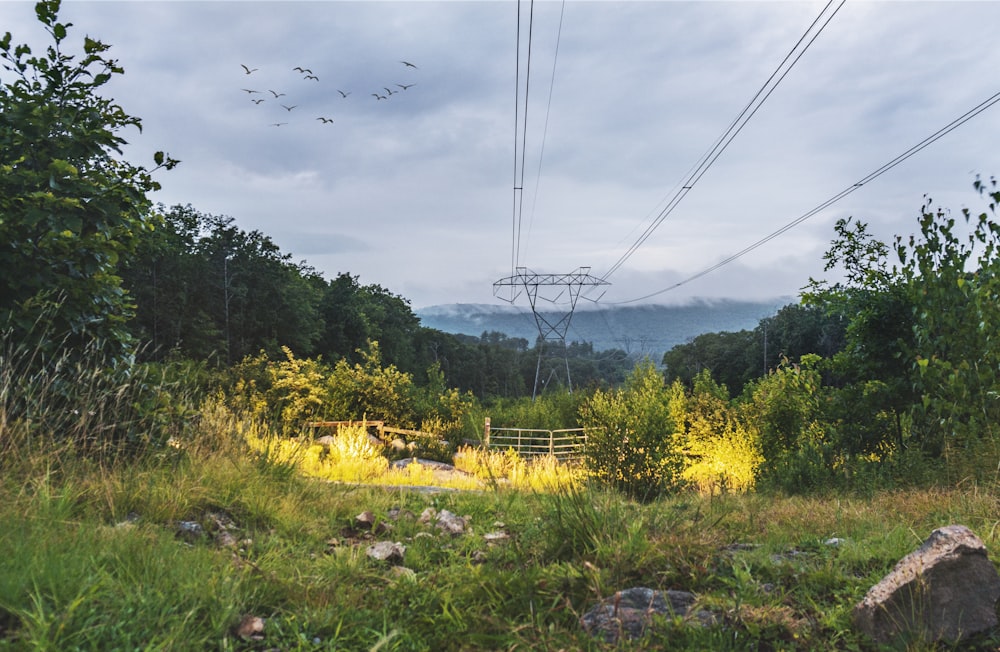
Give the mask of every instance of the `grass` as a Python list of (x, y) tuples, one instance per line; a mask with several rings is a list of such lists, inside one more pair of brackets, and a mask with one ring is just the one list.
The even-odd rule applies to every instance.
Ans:
[[(996, 548), (995, 498), (938, 491), (885, 494), (870, 500), (682, 496), (641, 505), (585, 486), (546, 493), (510, 489), (441, 493), (344, 485), (268, 469), (247, 452), (223, 447), (197, 457), (181, 452), (171, 463), (117, 472), (81, 467), (5, 483), (0, 518), (0, 649), (256, 649), (317, 650), (612, 649), (581, 631), (577, 618), (600, 599), (631, 585), (694, 591), (704, 607), (720, 615), (721, 626), (703, 629), (664, 620), (647, 638), (621, 646), (625, 649), (876, 649), (849, 628), (850, 610), (867, 589), (935, 527), (955, 521), (966, 522)], [(466, 535), (444, 535), (418, 517), (427, 507), (470, 517)], [(407, 548), (401, 568), (377, 563), (365, 556), (365, 548), (378, 538), (402, 542)], [(241, 640), (233, 629), (246, 614), (265, 618), (263, 641)], [(390, 529), (378, 537), (355, 526), (355, 516), (369, 509)], [(178, 534), (178, 521), (199, 521), (203, 532), (190, 538)], [(491, 544), (485, 534), (504, 532), (510, 537)], [(834, 535), (846, 541), (836, 548), (823, 542)], [(220, 514), (230, 529), (219, 528)]]
[[(351, 465), (335, 464), (337, 453), (273, 438), (262, 426), (207, 403), (192, 429), (132, 460), (95, 463), (65, 447), (22, 446), (9, 438), (0, 486), (0, 650), (675, 650), (878, 650), (850, 626), (851, 608), (900, 558), (917, 547), (935, 527), (965, 523), (994, 551), (1000, 543), (997, 495), (983, 489), (919, 490), (854, 497), (805, 498), (758, 495), (700, 496), (688, 493), (641, 504), (588, 485), (585, 477), (545, 459), (532, 465), (508, 454), (466, 450), (458, 460), (474, 490), (430, 492), (412, 488), (435, 479), (426, 468), (394, 473), (373, 455)], [(662, 618), (645, 638), (611, 647), (581, 631), (578, 618), (601, 599), (632, 586), (693, 591), (718, 620), (705, 628)], [(447, 535), (421, 516), (428, 508), (468, 517), (466, 534)], [(407, 548), (400, 566), (373, 561), (365, 551), (376, 540), (398, 541)], [(237, 626), (246, 615), (265, 619), (261, 640), (240, 637)], [(372, 531), (359, 526), (355, 517), (368, 510), (377, 518)], [(916, 639), (900, 644), (904, 650), (936, 649)], [(1000, 638), (973, 640), (973, 646), (996, 650)]]

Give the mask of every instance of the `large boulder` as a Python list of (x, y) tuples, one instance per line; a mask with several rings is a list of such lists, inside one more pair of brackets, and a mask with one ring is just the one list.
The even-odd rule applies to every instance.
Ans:
[(887, 576), (870, 589), (862, 601), (854, 609), (853, 620), (856, 627), (882, 644), (900, 637), (929, 641), (957, 642), (965, 638), (997, 626), (996, 603), (1000, 595), (1000, 577), (989, 559), (983, 542), (964, 525), (951, 525), (934, 531), (920, 548), (902, 559)]

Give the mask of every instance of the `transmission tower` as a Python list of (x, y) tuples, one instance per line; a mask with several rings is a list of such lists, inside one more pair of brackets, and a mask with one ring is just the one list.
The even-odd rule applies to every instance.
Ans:
[[(527, 296), (539, 334), (538, 348), (539, 352), (532, 398), (535, 399), (538, 393), (542, 361), (546, 344), (550, 342), (560, 343), (562, 349), (566, 372), (566, 383), (571, 393), (572, 389), (566, 344), (566, 338), (577, 303), (584, 289), (609, 285), (610, 283), (589, 273), (590, 267), (581, 267), (573, 272), (562, 274), (538, 274), (523, 267), (517, 267), (514, 275), (499, 280), (494, 283), (494, 295), (513, 304), (522, 294)], [(544, 313), (538, 309), (539, 299), (552, 304), (555, 308)]]

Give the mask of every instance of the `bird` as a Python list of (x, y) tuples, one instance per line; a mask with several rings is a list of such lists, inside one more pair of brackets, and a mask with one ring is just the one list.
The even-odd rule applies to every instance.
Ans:
[(416, 85), (415, 83), (406, 85), (397, 83), (396, 85), (404, 90), (404, 91), (413, 86)]
[(414, 64), (407, 61), (405, 61), (401, 60), (400, 63), (404, 64), (405, 66), (415, 68), (413, 69), (418, 69), (418, 67)]
[(309, 73), (307, 74), (312, 74), (312, 70), (300, 67), (296, 67), (292, 69), (300, 72), (304, 74)]
[(386, 87), (382, 87), (387, 91), (387, 96), (391, 96), (393, 94), (397, 92), (392, 90)]
[(351, 94), (351, 92), (345, 92), (341, 90), (337, 89), (338, 93), (339, 93), (343, 96), (341, 97), (346, 99), (347, 96)]
[(266, 101), (262, 98), (260, 99), (251, 99), (252, 102), (258, 105), (263, 102)]
[(377, 100), (387, 99), (386, 98), (385, 96), (382, 96), (376, 93), (372, 93), (373, 96), (377, 98)]
[(243, 88), (242, 90), (248, 93), (249, 94), (260, 93), (260, 91), (256, 90)]
[(274, 95), (275, 99), (285, 95), (284, 93), (277, 93), (276, 91), (272, 90), (269, 89), (269, 93), (270, 92)]
[(281, 122), (277, 123), (272, 123), (271, 126), (279, 127), (283, 125), (287, 125), (289, 123), (285, 122)]
[(317, 117), (316, 119), (321, 121), (325, 124), (334, 122), (335, 121), (331, 118), (321, 117)]
[(255, 68), (251, 69), (247, 66), (243, 64), (240, 64), (243, 69), (244, 69), (246, 74), (248, 75), (258, 70), (258, 68)]
[(318, 82), (318, 77), (314, 75), (308, 74), (303, 77), (305, 79), (310, 79), (317, 80)]
[(281, 104), (281, 106), (290, 112), (293, 109), (297, 107), (297, 105), (288, 106)]

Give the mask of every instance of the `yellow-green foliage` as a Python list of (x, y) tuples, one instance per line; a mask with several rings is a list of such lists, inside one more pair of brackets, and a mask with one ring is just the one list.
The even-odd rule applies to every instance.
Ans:
[(384, 475), (388, 467), (388, 460), (381, 455), (381, 449), (370, 441), (366, 428), (359, 426), (340, 428), (328, 447), (311, 441), (303, 442), (296, 439), (285, 439), (272, 436), (247, 436), (247, 442), (251, 449), (259, 452), (275, 462), (293, 464), (302, 474), (329, 480), (351, 482), (367, 482)]
[(671, 413), (683, 429), (678, 438), (683, 446), (686, 461), (681, 476), (703, 493), (744, 492), (753, 489), (758, 470), (763, 460), (755, 430), (746, 428), (736, 417), (729, 403), (726, 387), (716, 384), (707, 369), (696, 376), (690, 396), (685, 396), (678, 381), (670, 389)]
[(343, 360), (338, 361), (328, 381), (329, 401), (327, 408), (332, 418), (338, 420), (358, 420), (366, 417), (375, 420), (384, 420), (396, 427), (414, 428), (416, 424), (413, 383), (411, 376), (392, 365), (383, 368), (378, 342), (370, 342), (368, 351), (363, 353), (365, 363), (351, 365)]
[(511, 488), (547, 492), (580, 487), (587, 476), (582, 466), (571, 463), (561, 463), (555, 457), (547, 455), (527, 459), (518, 455), (513, 449), (499, 450), (465, 446), (459, 449), (455, 457), (455, 468), (472, 474), (479, 479), (495, 484), (502, 484)]
[(758, 470), (763, 459), (753, 433), (744, 428), (741, 424), (730, 421), (726, 430), (716, 433), (711, 437), (692, 442), (688, 449), (689, 461), (682, 473), (683, 478), (694, 485), (702, 493), (723, 493), (729, 491), (742, 492), (749, 491), (754, 487)]
[(471, 413), (475, 400), (470, 392), (463, 393), (456, 389), (447, 387), (444, 374), (436, 361), (427, 371), (428, 383), (421, 391), (417, 407), (420, 414), (420, 430), (435, 435), (440, 439), (450, 439), (454, 441), (461, 437), (466, 420)]
[(306, 359), (297, 359), (288, 347), (281, 347), (287, 359), (272, 363), (266, 368), (271, 385), (269, 396), (270, 401), (280, 408), (280, 418), (286, 432), (295, 431), (306, 421), (315, 419), (321, 414), (328, 393), (324, 383), (330, 369), (316, 360)]

